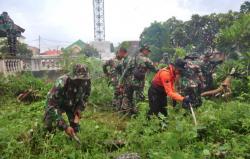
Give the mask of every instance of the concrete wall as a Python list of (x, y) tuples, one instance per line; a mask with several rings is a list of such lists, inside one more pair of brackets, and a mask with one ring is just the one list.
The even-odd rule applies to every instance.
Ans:
[(60, 64), (62, 59), (61, 57), (57, 56), (35, 56), (31, 58), (22, 59), (22, 60), (24, 64), (24, 70), (30, 71), (34, 71), (49, 70), (60, 70), (61, 68)]

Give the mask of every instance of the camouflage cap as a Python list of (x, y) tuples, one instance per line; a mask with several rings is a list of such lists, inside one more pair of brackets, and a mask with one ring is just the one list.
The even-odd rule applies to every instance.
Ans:
[(146, 44), (145, 44), (141, 46), (140, 51), (147, 50), (151, 52), (150, 47)]
[(71, 74), (71, 79), (90, 79), (88, 68), (88, 67), (82, 64), (75, 64), (73, 67), (72, 76)]

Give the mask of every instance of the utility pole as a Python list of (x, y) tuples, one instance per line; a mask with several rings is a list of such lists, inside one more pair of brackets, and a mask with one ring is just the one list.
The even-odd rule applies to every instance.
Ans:
[(39, 43), (39, 56), (41, 52), (40, 49), (40, 39), (41, 41), (40, 34), (38, 39)]

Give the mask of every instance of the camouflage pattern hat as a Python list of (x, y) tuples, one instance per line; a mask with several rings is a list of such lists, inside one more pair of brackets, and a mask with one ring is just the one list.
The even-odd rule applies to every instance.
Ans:
[(71, 75), (71, 79), (90, 79), (88, 68), (88, 67), (82, 64), (75, 64), (73, 67), (73, 71)]
[(141, 46), (140, 51), (147, 50), (151, 52), (150, 47), (146, 44), (145, 44)]

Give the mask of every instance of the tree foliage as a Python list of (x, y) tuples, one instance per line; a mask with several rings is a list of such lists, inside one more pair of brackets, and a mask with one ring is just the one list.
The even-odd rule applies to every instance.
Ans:
[(249, 13), (250, 11), (250, 2), (249, 1), (245, 1), (241, 6), (240, 8), (240, 12), (243, 13)]
[[(173, 17), (169, 19), (164, 22), (159, 22), (155, 21), (148, 27), (144, 29), (140, 36), (141, 44), (146, 44), (151, 45), (154, 51), (151, 56), (151, 60), (158, 61), (162, 58), (162, 54), (167, 50), (176, 50), (175, 48), (183, 48), (187, 54), (194, 52), (201, 54), (214, 51), (218, 49), (220, 50), (227, 51), (231, 52), (229, 45), (233, 43), (232, 41), (241, 40), (237, 45), (233, 45), (233, 47), (239, 47), (238, 51), (242, 52), (249, 45), (248, 28), (249, 27), (248, 18), (249, 2), (246, 2), (241, 5), (241, 12), (230, 11), (227, 13), (221, 13), (217, 14), (213, 13), (209, 15), (203, 15), (193, 14), (190, 20), (184, 22)], [(226, 39), (231, 39), (224, 42), (217, 39), (222, 39), (221, 34), (225, 34), (224, 37), (230, 34), (236, 34), (231, 36), (236, 36), (231, 38), (229, 37)], [(223, 50), (223, 46), (227, 46), (227, 50)], [(175, 55), (170, 55), (170, 56), (174, 57)], [(172, 54), (172, 51), (168, 53)]]
[[(28, 50), (28, 45), (24, 43), (22, 43), (18, 41), (17, 42), (17, 56), (23, 56), (30, 57), (32, 56), (32, 52), (29, 48)], [(0, 56), (8, 56), (9, 54), (9, 48), (8, 44), (7, 39), (4, 39), (0, 40)]]
[(250, 14), (246, 14), (241, 16), (241, 18), (237, 20), (229, 27), (221, 30), (217, 39), (218, 47), (220, 50), (231, 53), (233, 52), (244, 53), (250, 51)]

